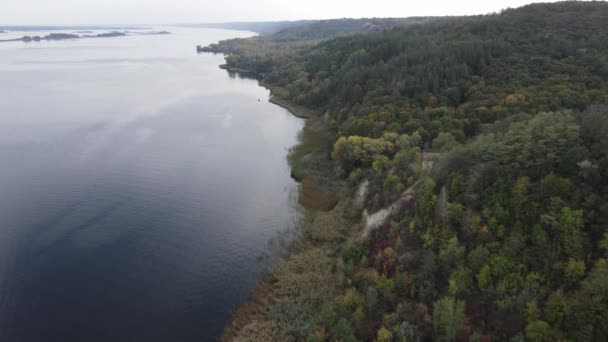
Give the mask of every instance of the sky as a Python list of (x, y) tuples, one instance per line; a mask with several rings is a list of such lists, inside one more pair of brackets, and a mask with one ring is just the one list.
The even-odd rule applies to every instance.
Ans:
[(519, 0), (393, 0), (222, 0), (1, 0), (0, 13), (0, 25), (83, 25), (106, 24), (161, 24), (248, 21), (267, 21), (282, 20), (377, 17), (397, 17), (484, 14), (494, 12), (510, 7), (517, 7), (537, 1)]

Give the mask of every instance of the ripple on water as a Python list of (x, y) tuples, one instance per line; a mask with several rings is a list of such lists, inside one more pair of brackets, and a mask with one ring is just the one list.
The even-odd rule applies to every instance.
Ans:
[(193, 46), (244, 33), (211, 30), (176, 30), (171, 38), (156, 36), (127, 37), (119, 40), (54, 42), (27, 49), (15, 44), (1, 47), (7, 61), (29, 61), (18, 65), (0, 61), (0, 92), (12, 95), (0, 102), (0, 299), (0, 341), (34, 341), (47, 340), (76, 341), (211, 341), (218, 335), (233, 308), (248, 297), (263, 266), (255, 258), (267, 249), (267, 241), (291, 224), (297, 212), (296, 184), (290, 179), (286, 157), (289, 147), (295, 144), (304, 122), (291, 116), (286, 110), (256, 99), (269, 96), (254, 80), (232, 78), (218, 67), (222, 56), (192, 54)]

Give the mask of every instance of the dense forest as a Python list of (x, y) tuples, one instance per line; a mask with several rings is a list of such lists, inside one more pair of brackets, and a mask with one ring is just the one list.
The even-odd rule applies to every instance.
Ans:
[(267, 22), (246, 22), (203, 24), (188, 24), (182, 25), (188, 27), (221, 28), (227, 29), (243, 30), (256, 32), (261, 35), (274, 41), (286, 41), (320, 39), (335, 38), (335, 37), (389, 29), (406, 25), (410, 23), (429, 21), (433, 17), (411, 17), (409, 18), (370, 18), (354, 19), (348, 18), (340, 19), (318, 20), (287, 21)]
[(247, 39), (234, 39), (222, 41), (204, 48), (200, 52), (227, 53), (232, 54), (229, 64), (231, 68), (260, 74), (268, 70), (273, 64), (278, 64), (281, 58), (285, 64), (284, 58), (298, 55), (302, 48), (309, 48), (315, 46), (321, 41), (338, 37), (382, 31), (418, 23), (430, 22), (434, 17), (412, 17), (410, 18), (389, 18), (343, 19), (288, 22), (253, 23), (219, 24), (213, 27), (237, 28), (261, 32), (260, 36)]
[[(484, 16), (441, 18), (405, 24), (393, 28), (330, 38), (284, 39), (288, 33), (220, 43), (213, 50), (227, 53), (227, 67), (252, 72), (280, 98), (321, 113), (323, 122), (336, 135), (328, 152), (337, 181), (348, 183), (351, 196), (326, 213), (317, 215), (305, 233), (310, 245), (274, 267), (267, 276), (275, 298), (250, 336), (313, 341), (416, 341), (421, 340), (608, 341), (608, 18), (608, 2), (562, 2), (549, 4), (536, 4)], [(377, 228), (361, 232), (361, 217), (390, 206), (394, 209)]]

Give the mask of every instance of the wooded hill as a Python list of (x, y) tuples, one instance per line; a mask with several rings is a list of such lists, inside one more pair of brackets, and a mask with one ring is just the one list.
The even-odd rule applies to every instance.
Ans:
[[(433, 17), (414, 17), (410, 18), (374, 18), (352, 19), (312, 20), (289, 22), (245, 23), (213, 24), (211, 27), (239, 29), (259, 32), (260, 36), (247, 39), (234, 39), (222, 41), (217, 44), (213, 44), (203, 49), (204, 52), (223, 53), (232, 53), (252, 59), (247, 63), (253, 63), (258, 60), (267, 63), (266, 58), (272, 55), (276, 57), (287, 53), (294, 54), (298, 48), (314, 46), (323, 40), (344, 36), (377, 32), (389, 29), (406, 26), (411, 24), (427, 22), (433, 20)], [(258, 70), (256, 65), (247, 65), (252, 70)], [(210, 27), (205, 24), (203, 27)]]
[[(274, 334), (288, 339), (408, 341), (423, 340), (608, 341), (608, 105), (608, 4), (604, 2), (561, 2), (549, 4), (536, 4), (485, 16), (446, 18), (386, 30), (311, 41), (265, 38), (232, 41), (215, 46), (215, 51), (231, 53), (226, 59), (228, 67), (253, 71), (280, 99), (325, 113), (324, 120), (338, 136), (331, 155), (337, 172), (354, 186), (364, 181), (370, 182), (360, 210), (376, 211), (400, 200), (405, 189), (418, 183), (413, 200), (408, 200), (386, 222), (361, 241), (339, 243), (331, 273), (341, 280), (330, 296), (314, 296), (315, 287), (298, 290), (278, 299), (273, 310), (289, 317), (269, 314), (268, 320), (276, 323)], [(437, 159), (431, 170), (426, 162), (430, 151)], [(304, 301), (313, 301), (309, 310), (295, 310)]]

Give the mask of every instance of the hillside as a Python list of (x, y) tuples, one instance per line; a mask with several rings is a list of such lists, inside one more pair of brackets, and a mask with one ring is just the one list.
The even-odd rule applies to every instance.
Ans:
[(222, 23), (194, 24), (185, 24), (181, 26), (192, 27), (215, 28), (252, 31), (264, 36), (268, 36), (277, 41), (320, 39), (332, 38), (344, 35), (376, 31), (393, 28), (412, 22), (423, 22), (433, 18), (425, 17), (414, 17), (412, 18), (367, 18), (353, 19), (351, 18), (320, 20), (280, 21), (270, 22), (244, 22)]
[(241, 63), (235, 63), (234, 68), (258, 72), (270, 65), (267, 59), (271, 56), (275, 59), (292, 55), (302, 48), (309, 48), (315, 46), (321, 41), (339, 37), (377, 32), (435, 20), (431, 17), (414, 17), (410, 18), (374, 18), (352, 19), (317, 20), (286, 22), (252, 23), (236, 23), (203, 25), (203, 27), (212, 27), (253, 30), (261, 35), (247, 39), (234, 39), (223, 41), (203, 48), (198, 52), (232, 53), (242, 57)]
[[(246, 70), (256, 75), (280, 100), (324, 114), (320, 120), (334, 133), (331, 151), (332, 175), (325, 183), (339, 182), (338, 178), (350, 184), (335, 209), (319, 214), (307, 225), (291, 256), (271, 270), (265, 283), (272, 298), (247, 331), (248, 335), (283, 340), (370, 340), (385, 341), (436, 340), (608, 341), (608, 74), (608, 4), (604, 2), (561, 2), (531, 5), (486, 16), (445, 18), (372, 32), (318, 40), (246, 39), (217, 44), (213, 51), (227, 53), (227, 68)], [(360, 223), (369, 215), (390, 206), (392, 211), (376, 228), (363, 234)], [(313, 174), (320, 179), (319, 170), (298, 170), (299, 179)]]

